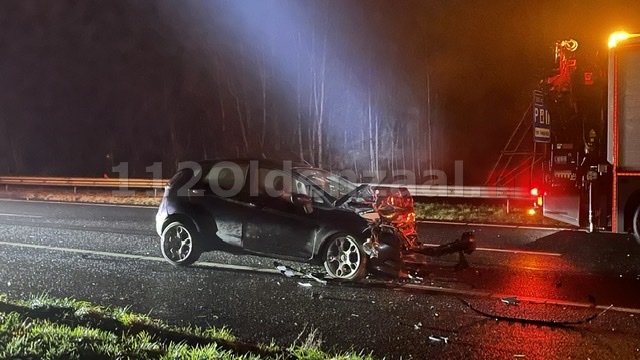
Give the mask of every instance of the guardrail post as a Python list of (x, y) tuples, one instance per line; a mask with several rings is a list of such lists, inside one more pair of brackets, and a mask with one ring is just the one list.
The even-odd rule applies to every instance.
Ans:
[(75, 186), (73, 187), (74, 191), (74, 195), (77, 194), (77, 187)]
[(507, 198), (506, 201), (506, 213), (509, 214), (510, 212), (510, 198)]

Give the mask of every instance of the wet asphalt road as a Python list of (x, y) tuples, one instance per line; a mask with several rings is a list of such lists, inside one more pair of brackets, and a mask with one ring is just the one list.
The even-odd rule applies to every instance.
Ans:
[[(432, 260), (421, 283), (395, 285), (372, 279), (361, 285), (330, 283), (327, 287), (313, 282), (310, 288), (298, 285), (302, 280), (286, 278), (273, 270), (273, 259), (212, 253), (205, 254), (200, 264), (187, 268), (175, 268), (162, 261), (153, 227), (154, 209), (145, 208), (6, 201), (0, 200), (0, 292), (21, 298), (46, 292), (53, 296), (86, 299), (104, 305), (131, 306), (132, 310), (153, 315), (176, 324), (228, 326), (241, 340), (268, 343), (274, 338), (280, 345), (305, 340), (313, 328), (322, 337), (324, 350), (362, 349), (380, 358), (514, 359), (640, 359), (640, 247), (625, 236), (566, 231), (441, 224), (420, 224), (419, 231), (422, 241), (435, 244), (452, 240), (466, 230), (475, 230), (479, 249), (468, 258), (471, 268), (454, 273), (455, 256)], [(586, 323), (562, 327), (550, 323), (577, 322), (612, 305), (616, 307)], [(521, 301), (516, 305), (508, 305), (501, 301), (504, 296), (517, 296)], [(492, 315), (488, 317), (472, 310), (461, 299), (480, 311)]]

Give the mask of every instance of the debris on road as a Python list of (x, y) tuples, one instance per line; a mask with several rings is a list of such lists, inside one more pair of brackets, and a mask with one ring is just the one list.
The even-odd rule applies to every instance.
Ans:
[(305, 274), (301, 277), (311, 279), (323, 285), (326, 285), (327, 283), (327, 281), (323, 279), (321, 279), (310, 273), (306, 273), (308, 274)]
[(505, 297), (500, 300), (508, 306), (513, 305), (517, 306), (520, 302), (521, 301), (514, 296), (512, 297)]
[(315, 281), (323, 285), (327, 285), (327, 281), (314, 274), (310, 272), (305, 272), (298, 269), (295, 269), (287, 265), (282, 264), (274, 260), (274, 265), (277, 270), (282, 274), (287, 277), (296, 277), (304, 279), (310, 279)]
[(408, 278), (411, 282), (416, 283), (420, 283), (424, 282), (424, 278), (417, 275), (418, 274), (413, 274), (413, 276), (410, 272), (408, 273), (407, 274)]
[(298, 282), (298, 285), (304, 287), (312, 287), (312, 284), (311, 284), (307, 282)]
[(423, 326), (421, 322), (418, 322), (418, 323), (414, 325), (414, 329), (417, 330), (419, 330)]
[(447, 337), (441, 336), (437, 336), (431, 335), (430, 337), (429, 335), (429, 340), (431, 340), (433, 342), (441, 342), (445, 344), (448, 344), (449, 338)]
[(560, 327), (583, 324), (588, 322), (604, 314), (613, 307), (613, 304), (602, 311), (578, 320), (556, 321), (558, 320), (545, 320), (522, 318), (493, 314), (477, 309), (464, 299), (458, 298), (461, 302), (474, 312), (486, 317), (497, 320), (501, 320), (541, 326)]
[(294, 277), (295, 275), (295, 273), (285, 265), (276, 265), (276, 269), (282, 274), (287, 277)]

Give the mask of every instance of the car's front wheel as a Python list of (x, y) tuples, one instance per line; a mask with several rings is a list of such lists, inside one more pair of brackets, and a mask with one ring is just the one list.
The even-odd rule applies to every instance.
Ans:
[(192, 264), (197, 261), (200, 255), (199, 246), (197, 236), (197, 232), (191, 225), (178, 221), (174, 221), (165, 227), (161, 236), (161, 249), (164, 259), (173, 265), (178, 266), (184, 266)]
[(367, 274), (367, 256), (359, 242), (352, 236), (340, 234), (332, 237), (328, 242), (325, 248), (324, 261), (324, 266), (329, 276), (340, 279), (356, 281), (364, 278)]

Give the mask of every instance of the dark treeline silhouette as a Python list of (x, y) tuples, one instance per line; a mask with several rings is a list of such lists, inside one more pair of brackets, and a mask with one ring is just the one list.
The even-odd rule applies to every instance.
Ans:
[(0, 174), (70, 176), (119, 176), (111, 168), (127, 161), (129, 176), (151, 177), (147, 167), (161, 161), (163, 176), (170, 175), (180, 161), (232, 157), (263, 157), (304, 161), (336, 171), (350, 169), (357, 172), (402, 169), (421, 174), (430, 169), (445, 170), (451, 177), (455, 160), (465, 160), (465, 176), (480, 182), (527, 104), (555, 34), (552, 30), (539, 31), (540, 17), (555, 18), (550, 6), (514, 4), (507, 0), (488, 5), (479, 1), (366, 1), (222, 0), (200, 1), (24, 1), (0, 1)]

